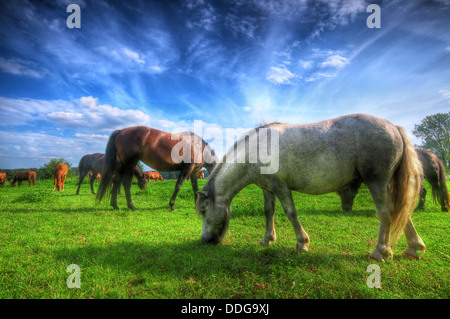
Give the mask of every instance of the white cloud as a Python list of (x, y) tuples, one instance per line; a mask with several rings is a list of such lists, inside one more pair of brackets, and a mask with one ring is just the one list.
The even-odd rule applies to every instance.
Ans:
[(22, 75), (40, 79), (44, 77), (45, 72), (41, 71), (37, 71), (33, 62), (23, 60), (15, 58), (11, 59), (5, 59), (0, 57), (0, 70), (6, 73), (17, 75)]
[(158, 74), (163, 72), (165, 70), (159, 66), (155, 65), (154, 66), (150, 66), (149, 69), (151, 73)]
[(301, 60), (300, 59), (299, 64), (303, 69), (307, 70), (312, 68), (314, 64), (313, 61), (309, 61)]
[(341, 68), (348, 64), (349, 62), (350, 61), (346, 58), (342, 56), (338, 55), (331, 55), (333, 56), (329, 56), (322, 64), (321, 62), (321, 67), (324, 68), (328, 67)]
[(266, 78), (269, 81), (275, 84), (291, 84), (291, 79), (295, 77), (293, 73), (288, 70), (289, 69), (276, 67), (271, 67)]
[(15, 134), (8, 131), (0, 131), (0, 139), (2, 146), (3, 153), (5, 158), (0, 159), (0, 166), (5, 167), (9, 165), (9, 168), (28, 167), (40, 167), (53, 158), (64, 158), (77, 167), (80, 158), (87, 153), (100, 152), (104, 151), (106, 141), (103, 138), (96, 143), (86, 143), (85, 140), (68, 136), (58, 136), (44, 133), (30, 132), (22, 132), (19, 134)]
[(124, 55), (136, 63), (141, 65), (145, 64), (145, 60), (143, 60), (139, 53), (133, 51), (127, 48), (122, 48), (122, 51)]
[(440, 93), (448, 102), (450, 105), (450, 91), (448, 90), (441, 90), (437, 92)]
[(334, 73), (319, 72), (315, 73), (306, 79), (306, 82), (313, 82), (326, 78), (331, 78), (336, 77), (336, 74)]
[(12, 99), (3, 97), (0, 97), (0, 110), (3, 121), (0, 122), (0, 126), (6, 126), (23, 125), (31, 123), (36, 120), (42, 120), (64, 127), (90, 129), (96, 131), (109, 131), (125, 127), (137, 125), (149, 125), (151, 120), (149, 115), (139, 110), (131, 109), (123, 109), (109, 105), (99, 103), (98, 99), (91, 96), (87, 96), (73, 101), (55, 100)]

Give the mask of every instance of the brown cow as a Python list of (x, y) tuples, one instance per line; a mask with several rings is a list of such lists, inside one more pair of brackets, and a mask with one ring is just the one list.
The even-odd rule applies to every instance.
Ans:
[(3, 185), (6, 179), (6, 173), (0, 172), (0, 185)]
[(156, 181), (160, 180), (163, 181), (163, 178), (159, 172), (155, 171), (148, 171), (144, 173), (144, 177), (148, 182), (152, 179), (154, 179)]
[(30, 189), (31, 183), (32, 181), (33, 183), (34, 188), (36, 188), (35, 179), (36, 181), (36, 172), (32, 171), (19, 171), (15, 176), (11, 184), (12, 187), (15, 187), (17, 180), (19, 189), (23, 180), (28, 180)]
[(59, 163), (56, 167), (55, 169), (54, 178), (54, 182), (53, 191), (54, 191), (56, 186), (58, 186), (58, 191), (64, 191), (64, 186), (65, 180), (67, 176), (68, 172), (68, 165), (63, 163)]

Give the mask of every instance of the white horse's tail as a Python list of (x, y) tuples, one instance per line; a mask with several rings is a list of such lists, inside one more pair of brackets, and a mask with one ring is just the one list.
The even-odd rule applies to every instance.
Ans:
[(402, 234), (415, 208), (420, 191), (422, 177), (423, 173), (421, 163), (410, 140), (402, 128), (398, 126), (396, 126), (403, 140), (403, 145), (404, 147), (401, 161), (390, 182), (389, 189), (394, 210), (391, 216), (392, 227), (391, 230), (394, 242)]

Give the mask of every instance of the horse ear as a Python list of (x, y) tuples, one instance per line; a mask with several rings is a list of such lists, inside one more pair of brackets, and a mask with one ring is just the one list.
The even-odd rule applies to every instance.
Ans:
[(196, 192), (198, 196), (202, 197), (203, 198), (208, 198), (208, 193), (207, 195), (206, 191), (202, 190), (203, 191), (198, 191)]

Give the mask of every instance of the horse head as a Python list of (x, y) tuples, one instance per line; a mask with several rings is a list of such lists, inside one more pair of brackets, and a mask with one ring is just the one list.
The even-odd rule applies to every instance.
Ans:
[(214, 181), (212, 178), (205, 186), (202, 191), (197, 192), (198, 198), (197, 197), (196, 208), (197, 212), (203, 216), (202, 237), (202, 242), (204, 243), (217, 244), (221, 242), (226, 232), (231, 214), (230, 206), (225, 203), (220, 203), (215, 200)]

